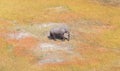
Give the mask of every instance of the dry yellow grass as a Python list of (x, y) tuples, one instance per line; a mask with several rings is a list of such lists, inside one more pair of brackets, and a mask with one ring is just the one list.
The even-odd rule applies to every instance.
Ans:
[[(4, 19), (0, 21), (0, 71), (44, 71), (78, 71), (82, 70), (83, 71), (93, 70), (102, 71), (100, 70), (107, 71), (115, 71), (120, 70), (119, 64), (116, 62), (119, 62), (120, 56), (119, 58), (120, 36), (120, 28), (119, 30), (120, 24), (120, 20), (119, 22), (120, 16), (120, 6), (103, 5), (99, 3), (94, 2), (90, 0), (0, 0), (0, 19)], [(25, 23), (32, 23), (34, 22), (42, 23), (47, 22), (68, 22), (71, 28), (72, 28), (75, 35), (74, 35), (69, 43), (72, 44), (73, 48), (75, 48), (76, 52), (78, 52), (83, 55), (86, 58), (82, 60), (79, 57), (73, 58), (74, 59), (67, 62), (64, 62), (60, 64), (52, 64), (44, 66), (42, 66), (34, 64), (34, 58), (30, 55), (24, 56), (24, 54), (20, 56), (16, 56), (16, 53), (22, 54), (22, 50), (27, 48), (28, 50), (28, 47), (36, 45), (37, 41), (32, 38), (27, 38), (20, 41), (13, 42), (6, 39), (6, 34), (9, 32), (14, 31), (14, 29), (17, 26), (33, 34), (41, 36), (39, 38), (39, 39), (45, 41), (49, 41), (43, 37), (44, 35), (38, 33), (42, 31), (47, 31), (45, 30), (40, 30), (35, 26), (31, 27), (30, 25)], [(81, 29), (79, 28), (80, 24), (78, 22), (81, 18), (83, 19), (96, 21), (97, 20), (105, 23), (103, 24), (106, 25), (112, 26), (112, 28), (105, 29), (100, 33), (99, 34), (95, 31), (96, 34), (92, 34), (94, 33), (90, 30), (90, 26), (87, 30)], [(78, 38), (74, 36), (79, 35), (84, 36), (85, 40), (85, 41), (80, 37)], [(20, 45), (16, 47), (23, 47), (25, 48), (21, 49), (15, 47), (16, 43)], [(15, 53), (11, 51), (11, 47), (15, 48), (14, 51), (16, 51)], [(16, 21), (20, 24), (18, 25), (11, 25), (16, 23), (13, 22)], [(102, 27), (96, 28), (101, 31)], [(25, 47), (23, 46), (27, 44), (31, 43)], [(74, 22), (74, 25), (73, 23), (71, 24), (70, 22)], [(58, 9), (62, 9), (60, 10), (58, 12)], [(78, 28), (80, 29), (75, 29)], [(101, 47), (103, 48), (98, 48)]]

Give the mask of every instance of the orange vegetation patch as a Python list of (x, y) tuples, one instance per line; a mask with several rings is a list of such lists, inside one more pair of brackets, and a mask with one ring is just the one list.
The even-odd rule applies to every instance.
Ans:
[(4, 29), (0, 29), (0, 37), (6, 37), (6, 35), (7, 35), (9, 31)]
[(12, 26), (12, 23), (8, 21), (2, 20), (0, 20), (0, 27), (5, 28), (8, 26), (8, 27)]
[(30, 51), (30, 49), (35, 47), (38, 43), (38, 40), (36, 38), (30, 37), (26, 37), (18, 40), (16, 39), (9, 39), (8, 42), (9, 43), (13, 45), (14, 46), (16, 47), (13, 49), (15, 54), (18, 55), (23, 55), (23, 56), (31, 54), (27, 51)]
[(9, 39), (9, 41), (8, 42), (16, 46), (18, 46), (28, 48), (34, 47), (38, 42), (39, 41), (35, 38), (31, 37), (26, 37), (18, 40), (16, 39)]
[(10, 32), (9, 28), (13, 26), (12, 25), (9, 21), (1, 20), (0, 18), (0, 37), (4, 38), (3, 37), (5, 38), (8, 33)]
[[(108, 53), (108, 50), (104, 48), (100, 47), (96, 47), (88, 46), (81, 46), (83, 47), (79, 47), (75, 50), (78, 52), (81, 52), (79, 53), (85, 56), (88, 55), (88, 57), (93, 56), (101, 55), (105, 53)], [(94, 56), (94, 58), (95, 58), (95, 57)]]

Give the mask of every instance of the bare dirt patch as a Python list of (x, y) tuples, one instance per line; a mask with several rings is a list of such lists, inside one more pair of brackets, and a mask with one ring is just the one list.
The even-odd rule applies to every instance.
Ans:
[(16, 33), (12, 33), (8, 35), (9, 38), (18, 40), (21, 39), (28, 37), (32, 36), (31, 35), (30, 33), (20, 32), (14, 32)]
[(54, 7), (51, 7), (45, 10), (50, 12), (54, 13), (52, 12), (57, 13), (61, 13), (70, 12), (70, 9), (68, 7), (64, 6), (58, 6)]
[(94, 0), (104, 5), (108, 5), (115, 6), (120, 6), (120, 0)]
[(33, 50), (35, 55), (38, 57), (42, 54), (42, 55), (38, 61), (38, 64), (45, 64), (54, 63), (58, 63), (66, 61), (69, 61), (69, 57), (80, 56), (77, 52), (74, 52), (74, 48), (71, 47), (71, 45), (63, 43), (58, 44), (52, 43), (40, 43), (37, 48), (36, 48)]

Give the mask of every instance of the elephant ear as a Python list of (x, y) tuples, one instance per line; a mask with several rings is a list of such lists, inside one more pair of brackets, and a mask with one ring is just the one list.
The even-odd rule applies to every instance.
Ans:
[(69, 38), (68, 33), (64, 33), (64, 36), (67, 40)]

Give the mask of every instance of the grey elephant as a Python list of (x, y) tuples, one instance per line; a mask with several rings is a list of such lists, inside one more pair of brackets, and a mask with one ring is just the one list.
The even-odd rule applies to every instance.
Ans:
[(49, 38), (56, 40), (56, 39), (60, 39), (64, 41), (66, 38), (69, 42), (70, 38), (70, 33), (67, 27), (61, 26), (63, 27), (56, 27), (51, 29), (50, 32)]

